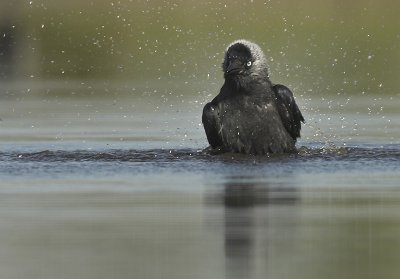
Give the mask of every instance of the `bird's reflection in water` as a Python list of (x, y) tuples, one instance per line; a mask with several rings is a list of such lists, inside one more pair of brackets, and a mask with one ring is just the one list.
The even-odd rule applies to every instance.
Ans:
[[(273, 187), (267, 184), (261, 184), (234, 180), (234, 181), (224, 185), (223, 195), (224, 211), (224, 227), (226, 267), (226, 278), (254, 278), (256, 252), (256, 241), (257, 239), (256, 232), (261, 230), (264, 233), (269, 220), (265, 220), (268, 205), (280, 203), (288, 204), (296, 202), (295, 190), (280, 186)], [(262, 224), (256, 225), (260, 218), (262, 218)]]

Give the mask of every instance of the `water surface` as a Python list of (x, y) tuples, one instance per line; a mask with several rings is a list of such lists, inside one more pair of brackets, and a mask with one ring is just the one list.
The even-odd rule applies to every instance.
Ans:
[(302, 278), (397, 278), (400, 243), (400, 157), (398, 99), (329, 97), (297, 98), (307, 120), (297, 153), (277, 156), (246, 156), (235, 154), (211, 155), (202, 151), (207, 145), (200, 119), (201, 106), (207, 95), (183, 97), (181, 104), (151, 97), (81, 98), (36, 98), (6, 99), (1, 102), (0, 169), (0, 267), (4, 278)]

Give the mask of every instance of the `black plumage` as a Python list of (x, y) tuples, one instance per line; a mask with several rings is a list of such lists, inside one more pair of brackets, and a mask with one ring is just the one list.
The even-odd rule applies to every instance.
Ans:
[(264, 54), (258, 45), (244, 40), (240, 40), (232, 43), (225, 52), (225, 57), (222, 65), (225, 81), (218, 95), (210, 102), (204, 106), (202, 120), (209, 144), (211, 148), (227, 152), (236, 152), (248, 154), (262, 154), (292, 152), (296, 150), (295, 146), (296, 140), (300, 137), (301, 123), (304, 119), (296, 103), (292, 92), (284, 85), (275, 85), (270, 81), (266, 59)]

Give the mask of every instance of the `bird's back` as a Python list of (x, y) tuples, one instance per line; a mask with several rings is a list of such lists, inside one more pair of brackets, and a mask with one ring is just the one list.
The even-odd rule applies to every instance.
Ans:
[(236, 94), (228, 98), (221, 98), (214, 101), (214, 105), (216, 113), (215, 115), (217, 126), (218, 139), (223, 148), (227, 151), (237, 152), (249, 154), (256, 154), (279, 153), (293, 151), (295, 142), (288, 134), (281, 120), (278, 112), (273, 102), (273, 98), (270, 98), (273, 92), (252, 92), (249, 94)]

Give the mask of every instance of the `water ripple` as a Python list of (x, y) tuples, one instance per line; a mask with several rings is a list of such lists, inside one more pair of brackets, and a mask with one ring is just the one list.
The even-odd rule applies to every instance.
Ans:
[(71, 151), (55, 150), (57, 151), (46, 150), (38, 152), (0, 152), (0, 161), (30, 162), (121, 162), (155, 162), (194, 161), (198, 160), (202, 161), (243, 162), (259, 163), (260, 162), (287, 162), (288, 160), (301, 161), (325, 160), (328, 161), (334, 160), (343, 161), (355, 161), (382, 160), (400, 162), (400, 148), (386, 148), (382, 147), (378, 148), (346, 147), (312, 148), (300, 147), (297, 153), (290, 154), (263, 156), (252, 156), (239, 154), (227, 153), (216, 155), (212, 155), (205, 151), (193, 149), (160, 149), (138, 150), (117, 150), (97, 151), (79, 150)]

